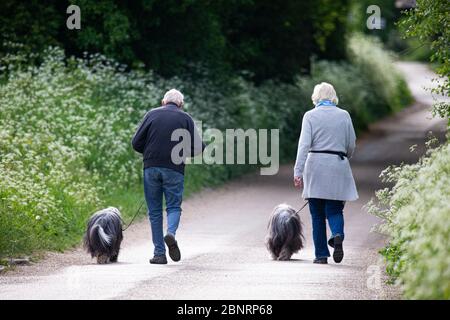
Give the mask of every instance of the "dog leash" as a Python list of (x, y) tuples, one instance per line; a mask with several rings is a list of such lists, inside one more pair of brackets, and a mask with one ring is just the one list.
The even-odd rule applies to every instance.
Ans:
[[(142, 201), (139, 208), (136, 212), (135, 214), (129, 223), (125, 228), (122, 228), (122, 230), (123, 232), (129, 228), (130, 227), (137, 216), (142, 208), (145, 202), (145, 200), (142, 200)], [(121, 217), (122, 222), (125, 224), (125, 223)]]
[(302, 209), (304, 209), (309, 202), (310, 201), (306, 201), (302, 207), (294, 213), (298, 214)]
[[(145, 202), (145, 200), (142, 200), (139, 208), (136, 212), (135, 214), (129, 223), (125, 228), (122, 228), (122, 230), (123, 232), (127, 230), (132, 224), (142, 208)], [(308, 206), (309, 201), (306, 201), (300, 209), (296, 211), (296, 215), (297, 214), (306, 207), (307, 204)], [(125, 223), (121, 217), (122, 222), (125, 224)]]

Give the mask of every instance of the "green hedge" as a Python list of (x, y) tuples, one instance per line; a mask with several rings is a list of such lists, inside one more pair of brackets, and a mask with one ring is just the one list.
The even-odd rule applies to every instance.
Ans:
[(415, 164), (389, 168), (383, 172), (384, 181), (396, 183), (392, 189), (384, 189), (377, 192), (377, 198), (381, 201), (379, 205), (369, 204), (370, 212), (383, 218), (387, 222), (380, 226), (381, 230), (389, 235), (391, 239), (389, 244), (382, 252), (387, 262), (387, 272), (400, 283), (407, 298), (418, 299), (450, 299), (450, 208), (449, 204), (450, 194), (450, 146), (448, 142), (438, 148), (429, 150), (427, 155)]
[[(302, 76), (293, 84), (268, 81), (258, 87), (240, 77), (222, 79), (208, 75), (208, 70), (199, 69), (195, 77), (164, 79), (151, 73), (138, 70), (126, 72), (124, 67), (99, 55), (88, 56), (84, 59), (67, 58), (60, 48), (51, 48), (39, 55), (20, 54), (20, 46), (0, 60), (0, 106), (0, 257), (32, 252), (37, 249), (61, 250), (79, 242), (86, 220), (92, 212), (106, 205), (114, 205), (122, 210), (126, 219), (134, 213), (142, 197), (141, 158), (131, 150), (130, 140), (138, 122), (149, 109), (158, 106), (164, 91), (175, 86), (186, 94), (186, 110), (207, 127), (224, 128), (280, 128), (281, 160), (294, 161), (302, 114), (313, 107), (310, 98), (314, 84), (327, 80), (336, 86), (342, 107), (350, 111), (358, 130), (364, 129), (368, 123), (383, 115), (397, 110), (408, 97), (403, 81), (392, 69), (390, 56), (384, 53), (378, 43), (358, 37), (350, 41), (351, 63), (314, 62), (311, 76)], [(196, 165), (187, 167), (186, 189), (189, 194), (207, 186), (216, 185), (247, 171), (253, 167), (240, 165)], [(372, 68), (370, 73), (365, 70), (370, 66), (382, 66), (382, 69)], [(378, 83), (378, 77), (383, 77), (384, 81)], [(355, 46), (366, 50), (355, 50)], [(388, 68), (391, 72), (383, 74)]]

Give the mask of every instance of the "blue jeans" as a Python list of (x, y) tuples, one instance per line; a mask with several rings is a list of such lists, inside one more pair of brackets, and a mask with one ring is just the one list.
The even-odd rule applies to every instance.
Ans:
[(172, 169), (160, 167), (149, 167), (144, 170), (144, 191), (148, 209), (148, 213), (152, 232), (152, 240), (155, 248), (154, 255), (165, 255), (166, 250), (164, 242), (163, 229), (163, 194), (165, 198), (167, 215), (167, 233), (171, 233), (175, 236), (179, 224), (181, 213), (181, 207), (184, 184), (184, 175)]
[(326, 219), (328, 220), (328, 223), (331, 230), (331, 237), (327, 243), (332, 247), (334, 243), (333, 239), (339, 234), (344, 239), (344, 224), (343, 211), (345, 203), (344, 201), (308, 198), (310, 211), (312, 219), (313, 237), (316, 258), (325, 258), (330, 256), (327, 244)]

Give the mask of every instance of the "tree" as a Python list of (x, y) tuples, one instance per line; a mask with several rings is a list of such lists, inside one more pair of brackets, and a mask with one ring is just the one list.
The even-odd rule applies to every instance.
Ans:
[(271, 0), (260, 0), (246, 1), (239, 1), (222, 16), (225, 35), (226, 35), (228, 53), (234, 69), (239, 70), (246, 69), (253, 73), (253, 79), (258, 82), (266, 79), (275, 78), (285, 81), (291, 81), (295, 75), (309, 72), (311, 56), (315, 56), (334, 59), (341, 59), (345, 57), (345, 37), (346, 11), (348, 7), (348, 0), (337, 1), (325, 0), (312, 1), (298, 0), (277, 1)]
[[(22, 4), (17, 0), (3, 0), (0, 4), (0, 31), (13, 41), (23, 43), (32, 51), (39, 51), (50, 45), (58, 45), (64, 48), (68, 55), (82, 56), (84, 52), (104, 54), (132, 67), (141, 63), (165, 77), (187, 74), (191, 75), (198, 65), (206, 66), (213, 75), (225, 76), (232, 73), (246, 71), (247, 77), (257, 82), (273, 79), (291, 82), (297, 74), (309, 72), (311, 57), (331, 59), (345, 59), (346, 12), (349, 0), (189, 0), (136, 0), (132, 1), (104, 0), (93, 1), (89, 0), (31, 0)], [(81, 8), (81, 30), (69, 30), (66, 26), (67, 8), (71, 3)]]
[[(405, 16), (400, 23), (400, 25), (406, 37), (417, 37), (422, 43), (430, 43), (432, 53), (430, 59), (433, 62), (437, 63), (436, 71), (442, 78), (440, 83), (437, 88), (432, 91), (448, 96), (450, 96), (450, 81), (449, 83), (450, 72), (450, 1), (446, 0), (417, 0), (416, 7), (404, 12)], [(434, 113), (444, 117), (450, 117), (450, 103), (439, 103), (434, 105)]]

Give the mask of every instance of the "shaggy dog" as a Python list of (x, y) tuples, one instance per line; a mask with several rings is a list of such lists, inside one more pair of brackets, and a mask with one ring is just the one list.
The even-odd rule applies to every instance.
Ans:
[(281, 204), (274, 208), (274, 209), (268, 225), (268, 234), (266, 238), (266, 245), (274, 260), (289, 260), (293, 254), (303, 248), (303, 233), (301, 220), (296, 210), (292, 207), (286, 204)]
[(87, 224), (87, 230), (84, 239), (84, 248), (90, 253), (92, 257), (97, 257), (97, 264), (104, 264), (110, 262), (117, 262), (121, 242), (123, 238), (122, 231), (122, 222), (120, 212), (117, 208), (110, 207), (99, 211), (92, 215)]

